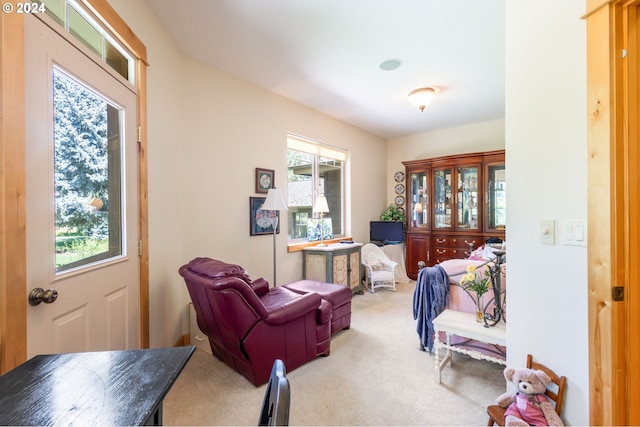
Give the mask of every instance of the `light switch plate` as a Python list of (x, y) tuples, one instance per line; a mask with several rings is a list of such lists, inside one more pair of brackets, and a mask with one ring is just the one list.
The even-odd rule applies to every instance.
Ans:
[(552, 219), (542, 219), (540, 225), (540, 237), (541, 243), (546, 244), (551, 244), (551, 245), (555, 244), (555, 221)]
[(587, 225), (585, 220), (563, 220), (561, 223), (561, 234), (562, 244), (566, 245), (577, 246), (587, 246)]

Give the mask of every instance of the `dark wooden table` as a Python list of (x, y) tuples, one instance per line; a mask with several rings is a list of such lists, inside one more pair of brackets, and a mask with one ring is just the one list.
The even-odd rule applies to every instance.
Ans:
[(162, 401), (193, 353), (193, 346), (171, 348), (41, 355), (35, 357), (0, 377), (0, 425), (74, 425), (78, 426), (101, 425), (162, 425)]

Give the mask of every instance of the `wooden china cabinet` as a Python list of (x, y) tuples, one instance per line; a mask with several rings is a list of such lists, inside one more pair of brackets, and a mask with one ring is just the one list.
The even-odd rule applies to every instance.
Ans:
[(506, 207), (505, 154), (504, 150), (457, 155), (435, 158), (402, 162), (406, 169), (407, 185), (406, 209), (407, 221), (406, 256), (406, 267), (409, 277), (416, 279), (418, 271), (418, 261), (424, 261), (431, 266), (447, 259), (468, 257), (472, 250), (480, 246), (490, 237), (505, 238), (506, 224)]

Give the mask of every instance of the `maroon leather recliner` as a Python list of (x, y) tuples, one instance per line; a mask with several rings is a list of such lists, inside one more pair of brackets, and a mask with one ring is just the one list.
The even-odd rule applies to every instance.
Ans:
[(319, 355), (330, 355), (330, 325), (332, 310), (330, 303), (324, 300), (316, 293), (300, 294), (282, 287), (269, 288), (268, 282), (262, 278), (252, 281), (243, 267), (208, 258), (196, 258), (180, 268), (179, 273), (185, 280), (196, 314), (199, 328), (208, 336), (213, 354), (245, 377), (256, 386), (267, 383), (275, 359), (281, 359), (289, 372)]

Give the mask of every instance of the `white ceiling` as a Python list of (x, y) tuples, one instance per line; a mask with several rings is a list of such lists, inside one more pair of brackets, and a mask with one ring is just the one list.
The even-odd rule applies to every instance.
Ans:
[[(504, 117), (504, 66), (505, 0), (145, 0), (182, 51), (202, 61), (256, 85), (383, 137), (387, 138), (496, 119)], [(406, 95), (414, 88), (436, 85), (441, 92), (423, 113), (408, 102)], [(389, 58), (401, 59), (402, 65), (394, 71), (382, 71), (378, 66)]]

